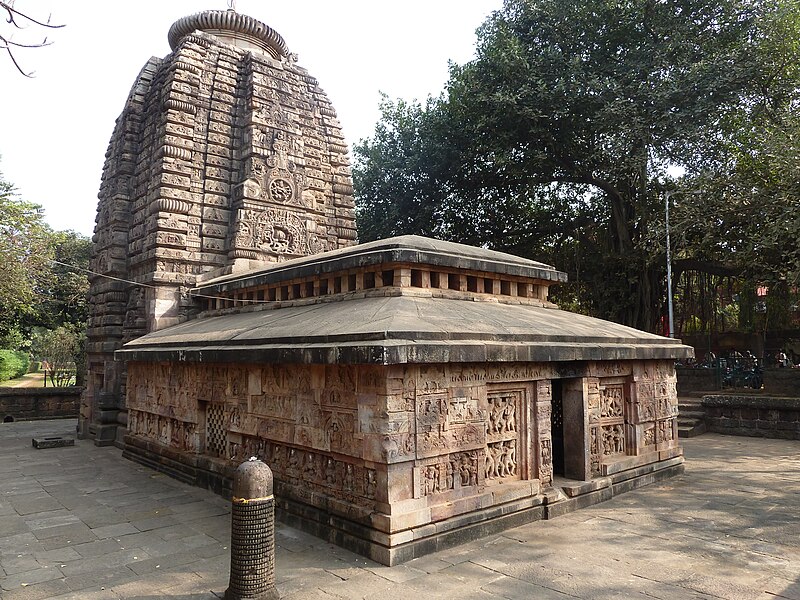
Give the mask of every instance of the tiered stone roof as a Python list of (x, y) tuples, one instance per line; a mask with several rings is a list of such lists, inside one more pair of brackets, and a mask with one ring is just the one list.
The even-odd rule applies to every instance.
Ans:
[(549, 285), (566, 280), (566, 275), (550, 266), (503, 253), (415, 236), (401, 236), (299, 259), (244, 274), (223, 277), (202, 283), (190, 293), (206, 308), (199, 318), (143, 337), (127, 344), (119, 356), (129, 360), (162, 360), (228, 362), (346, 363), (381, 364), (472, 362), (520, 362), (602, 360), (667, 359), (684, 358), (691, 349), (673, 340), (602, 320), (559, 310), (547, 298)]

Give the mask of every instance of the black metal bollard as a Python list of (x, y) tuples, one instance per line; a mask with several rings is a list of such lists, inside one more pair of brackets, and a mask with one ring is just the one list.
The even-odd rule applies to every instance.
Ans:
[(270, 468), (255, 456), (238, 466), (234, 477), (232, 499), (231, 562), (229, 586), (224, 595), (226, 600), (279, 600), (279, 595), (275, 586), (274, 509), (273, 484), (273, 476)]

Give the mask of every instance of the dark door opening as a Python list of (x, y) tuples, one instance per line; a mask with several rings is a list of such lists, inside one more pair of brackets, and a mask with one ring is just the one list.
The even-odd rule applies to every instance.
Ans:
[(564, 476), (565, 472), (564, 426), (563, 411), (563, 396), (562, 381), (554, 379), (552, 383), (551, 408), (551, 431), (553, 474)]

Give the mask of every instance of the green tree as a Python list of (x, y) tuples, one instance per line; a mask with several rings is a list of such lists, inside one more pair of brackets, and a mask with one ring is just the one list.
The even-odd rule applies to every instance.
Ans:
[(80, 363), (81, 343), (82, 331), (71, 325), (57, 327), (52, 330), (45, 330), (38, 333), (34, 339), (33, 349), (36, 357), (42, 361), (46, 376), (53, 387), (63, 387), (72, 384), (76, 373), (76, 363)]
[(41, 301), (31, 321), (35, 325), (51, 329), (63, 325), (70, 324), (78, 326), (85, 326), (88, 316), (87, 296), (89, 285), (87, 274), (91, 252), (91, 240), (85, 236), (73, 231), (57, 231), (50, 234), (49, 243), (52, 250), (53, 260), (49, 266), (49, 273), (39, 282), (42, 287), (38, 290)]
[(788, 109), (782, 114), (770, 115), (753, 124), (732, 143), (733, 165), (729, 170), (703, 172), (686, 183), (705, 190), (704, 203), (680, 202), (675, 205), (676, 228), (681, 236), (681, 243), (692, 253), (688, 260), (698, 256), (722, 263), (751, 281), (774, 285), (783, 282), (789, 287), (800, 286), (800, 247), (797, 242), (800, 237), (800, 115)]
[(50, 231), (43, 219), (43, 211), (41, 206), (19, 199), (13, 186), (3, 179), (0, 173), (0, 255), (3, 259), (0, 263), (0, 338), (13, 333), (26, 319), (35, 316), (40, 300), (37, 291), (45, 285), (50, 273), (50, 260), (52, 256), (52, 247), (50, 243)]
[(4, 180), (0, 173), (0, 255), (3, 259), (0, 263), (0, 347), (16, 349), (29, 349), (32, 328), (54, 329), (65, 324), (84, 329), (88, 316), (87, 293), (89, 285), (87, 274), (91, 250), (91, 240), (73, 231), (52, 231), (45, 222), (42, 207), (19, 198), (12, 184)]
[(361, 166), (354, 171), (355, 186), (362, 201), (357, 204), (357, 220), (360, 240), (367, 241), (395, 235), (414, 234), (436, 237), (443, 236), (445, 224), (441, 208), (445, 205), (446, 191), (441, 185), (444, 178), (435, 170), (446, 163), (437, 153), (446, 149), (435, 146), (439, 137), (436, 132), (435, 106), (432, 100), (424, 107), (416, 102), (392, 101), (384, 95), (381, 104), (382, 119), (377, 125), (372, 139), (359, 145), (357, 151)]
[[(586, 0), (580, 3), (557, 0), (509, 0), (478, 31), (477, 59), (463, 66), (453, 66), (445, 95), (418, 109), (410, 124), (386, 109), (375, 136), (356, 147), (354, 175), (360, 218), (378, 219), (359, 226), (363, 239), (390, 232), (398, 220), (390, 210), (371, 210), (397, 200), (406, 224), (417, 219), (407, 211), (441, 215), (438, 230), (445, 237), (547, 260), (568, 271), (574, 283), (561, 291), (561, 301), (576, 309), (646, 329), (656, 329), (664, 304), (663, 192), (686, 184), (670, 177), (670, 167), (683, 166), (690, 181), (736, 169), (735, 141), (761, 114), (776, 112), (791, 103), (799, 86), (797, 37), (786, 36), (787, 30), (796, 32), (800, 5), (790, 0)], [(414, 146), (412, 173), (422, 172), (433, 178), (396, 176), (393, 171), (404, 168), (403, 148)], [(399, 145), (388, 143), (417, 133), (431, 136), (427, 141)], [(380, 172), (384, 186), (367, 185)], [(439, 190), (426, 202), (428, 190)], [(382, 125), (392, 136), (380, 135)]]

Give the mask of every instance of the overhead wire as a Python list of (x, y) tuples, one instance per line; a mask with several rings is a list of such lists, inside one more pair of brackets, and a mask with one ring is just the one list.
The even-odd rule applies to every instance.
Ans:
[[(154, 289), (158, 289), (158, 286), (109, 275), (101, 273), (75, 265), (52, 259), (49, 262), (92, 275), (125, 283), (136, 286)], [(245, 300), (228, 297), (209, 295), (207, 294), (193, 293), (191, 289), (187, 289), (187, 293), (192, 297), (210, 299), (229, 301), (236, 303), (249, 304), (270, 304), (274, 301), (264, 300)]]

